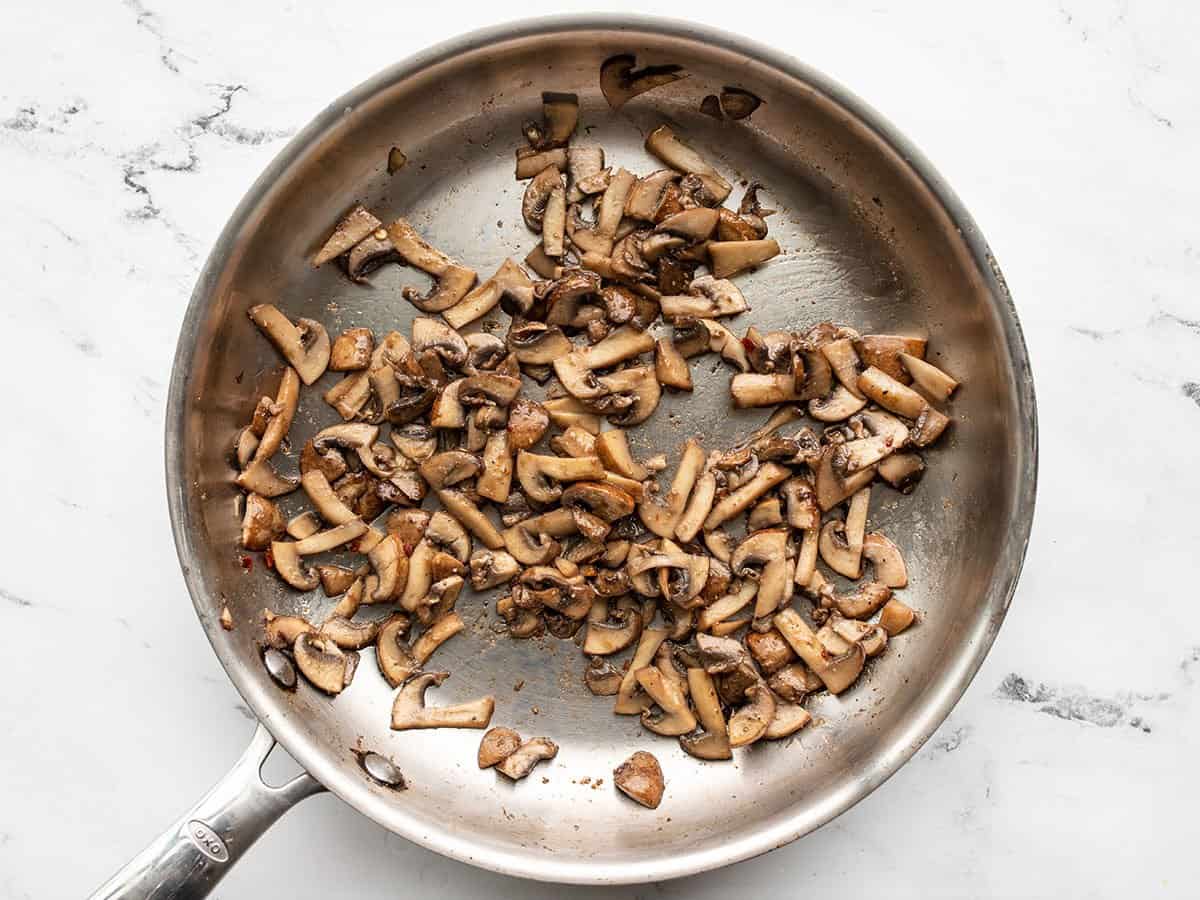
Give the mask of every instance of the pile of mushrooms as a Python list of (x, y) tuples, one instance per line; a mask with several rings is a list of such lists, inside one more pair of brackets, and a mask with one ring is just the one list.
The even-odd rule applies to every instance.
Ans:
[[(515, 176), (526, 182), (521, 215), (540, 241), (523, 262), (506, 259), (488, 279), (430, 245), (404, 218), (387, 225), (363, 207), (350, 211), (314, 257), (314, 266), (339, 261), (354, 281), (391, 262), (404, 262), (434, 277), (431, 291), (402, 291), (420, 313), (408, 334), (353, 328), (332, 340), (320, 323), (256, 305), (249, 315), (287, 362), (276, 396), (262, 398), (236, 444), (237, 484), (246, 492), (241, 544), (265, 552), (277, 575), (298, 591), (322, 590), (332, 603), (323, 623), (266, 613), (266, 646), (291, 659), (310, 684), (334, 696), (351, 683), (359, 652), (374, 644), (379, 672), (396, 691), (392, 728), (487, 727), (494, 708), (492, 696), (433, 708), (424, 696), (448, 676), (428, 666), (438, 647), (465, 627), (455, 607), (463, 588), (500, 591), (494, 607), (512, 639), (549, 634), (575, 640), (588, 660), (582, 676), (591, 691), (701, 760), (731, 759), (733, 749), (794, 734), (811, 720), (802, 703), (813, 692), (842, 693), (916, 614), (893, 594), (909, 582), (901, 549), (869, 524), (874, 482), (909, 493), (925, 471), (922, 454), (950, 424), (940, 409), (958, 383), (927, 360), (925, 339), (858, 332), (826, 321), (793, 332), (734, 332), (728, 323), (750, 307), (733, 278), (779, 254), (753, 183), (734, 210), (725, 206), (732, 183), (665, 124), (651, 131), (645, 146), (665, 167), (641, 176), (607, 163), (602, 147), (573, 144), (579, 109), (574, 95), (547, 93), (541, 122), (526, 123)], [(713, 352), (729, 365), (732, 405), (772, 409), (764, 425), (732, 447), (708, 448), (688, 439), (669, 479), (657, 480), (666, 458), (635, 459), (626, 432), (653, 416), (663, 392), (692, 390), (691, 360)], [(328, 371), (341, 374), (322, 394), (339, 419), (300, 447), (298, 478), (279, 473), (273, 463), (296, 412), (301, 383), (311, 386)], [(480, 762), (519, 778), (552, 749), (497, 729), (480, 749)], [(637, 70), (623, 57), (609, 71), (613, 97), (674, 76), (673, 71)], [(275, 500), (299, 489), (312, 508), (286, 521)], [(362, 555), (355, 565), (310, 564), (315, 556), (336, 550)], [(498, 309), (508, 321), (503, 335), (473, 325)], [(384, 619), (358, 611), (386, 605)]]

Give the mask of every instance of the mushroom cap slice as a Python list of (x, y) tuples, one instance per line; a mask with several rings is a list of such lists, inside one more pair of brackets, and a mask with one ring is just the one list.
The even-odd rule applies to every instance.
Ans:
[(843, 421), (862, 410), (866, 404), (866, 400), (856, 396), (843, 385), (838, 384), (828, 396), (809, 400), (807, 407), (810, 416), (819, 421), (832, 423)]
[(372, 621), (353, 622), (346, 618), (337, 615), (326, 620), (320, 628), (320, 633), (329, 637), (342, 649), (359, 650), (373, 643), (377, 637), (380, 623)]
[(344, 689), (348, 680), (349, 657), (342, 651), (330, 636), (318, 634), (314, 632), (304, 632), (298, 635), (293, 646), (293, 656), (300, 671), (310, 683), (327, 694), (336, 695)]
[(726, 278), (766, 262), (781, 253), (778, 242), (770, 238), (747, 241), (710, 241), (707, 246), (713, 276), (717, 278)]
[(603, 482), (579, 481), (564, 490), (561, 499), (563, 505), (567, 507), (582, 507), (605, 522), (610, 523), (633, 513), (635, 507), (634, 498), (613, 485)]
[(730, 746), (735, 748), (748, 745), (765, 736), (776, 712), (776, 705), (774, 696), (764, 683), (758, 682), (750, 686), (745, 693), (750, 702), (736, 711), (728, 723), (729, 740)]
[(264, 610), (265, 634), (267, 644), (271, 647), (278, 649), (290, 649), (294, 644), (296, 639), (301, 634), (317, 630), (307, 620), (299, 616), (291, 615), (276, 615), (268, 610)]
[(878, 623), (890, 636), (894, 636), (902, 632), (912, 625), (916, 618), (915, 612), (903, 602), (893, 597), (883, 606)]
[(612, 613), (615, 623), (604, 621), (587, 623), (587, 630), (582, 652), (594, 656), (604, 656), (619, 652), (637, 641), (643, 630), (643, 619), (634, 602), (626, 600), (618, 601), (618, 608)]
[(602, 65), (600, 71), (600, 82), (601, 90), (611, 108), (617, 110), (634, 97), (653, 89), (687, 77), (681, 66), (670, 64), (651, 66), (635, 69), (637, 57), (632, 54), (621, 54), (608, 58)]
[(523, 450), (517, 453), (516, 469), (517, 477), (526, 496), (540, 503), (551, 503), (560, 497), (563, 489), (558, 482), (601, 479), (604, 475), (604, 470), (597, 456), (568, 458), (536, 454)]
[(297, 479), (281, 477), (266, 459), (255, 459), (234, 479), (237, 486), (248, 492), (254, 493), (266, 498), (274, 498), (292, 492), (298, 485)]
[(584, 680), (591, 693), (597, 696), (613, 696), (618, 693), (622, 679), (623, 673), (602, 657), (593, 657), (585, 669)]
[(249, 493), (246, 498), (240, 541), (241, 546), (250, 550), (265, 550), (285, 532), (286, 524), (276, 504), (270, 500), (255, 493)]
[(638, 683), (660, 709), (658, 715), (647, 709), (641, 713), (642, 726), (657, 734), (676, 737), (693, 731), (697, 725), (697, 721), (688, 704), (687, 699), (681, 687), (674, 679), (666, 677), (658, 666), (645, 666), (635, 671), (634, 676)]
[(300, 591), (308, 591), (317, 588), (320, 582), (319, 576), (314, 569), (304, 566), (297, 542), (287, 541), (273, 541), (270, 546), (270, 550), (276, 571), (285, 582)]
[(468, 348), (466, 341), (460, 334), (439, 318), (420, 316), (414, 318), (412, 325), (412, 350), (418, 354), (428, 351), (436, 353), (445, 365), (453, 369), (460, 369), (467, 360)]
[[(564, 189), (562, 174), (557, 166), (548, 166), (529, 181), (522, 199), (522, 216), (527, 226), (535, 232), (541, 232), (546, 208), (551, 196), (556, 189)], [(555, 255), (546, 250), (547, 255)]]
[(476, 476), (480, 472), (481, 464), (479, 458), (473, 454), (460, 450), (451, 450), (435, 454), (421, 464), (418, 471), (434, 490), (447, 487)]
[(515, 730), (500, 726), (492, 728), (485, 733), (481, 740), (477, 755), (478, 768), (485, 769), (494, 766), (510, 756), (521, 746), (522, 741), (520, 735)]
[(836, 695), (850, 686), (862, 671), (866, 657), (865, 652), (859, 644), (853, 644), (850, 651), (840, 656), (831, 655), (821, 644), (816, 635), (794, 609), (783, 609), (775, 615), (774, 624), (800, 657), (817, 676), (831, 693)]
[(613, 770), (614, 784), (621, 792), (646, 808), (655, 809), (660, 805), (665, 786), (662, 770), (658, 760), (650, 753), (643, 751), (637, 751)]
[(376, 640), (376, 659), (381, 673), (390, 686), (397, 687), (419, 670), (420, 666), (405, 639), (408, 632), (410, 623), (407, 616), (396, 614), (384, 622), (378, 630)]
[(381, 221), (361, 206), (356, 206), (340, 220), (333, 232), (312, 260), (313, 268), (318, 267), (349, 251), (357, 244), (382, 227)]
[(496, 765), (496, 770), (512, 780), (519, 780), (527, 776), (540, 761), (552, 759), (556, 756), (559, 748), (557, 744), (545, 737), (536, 737), (522, 743), (519, 748), (505, 758)]
[(874, 571), (874, 579), (890, 588), (902, 588), (908, 585), (907, 569), (899, 549), (889, 538), (879, 533), (870, 533), (863, 538), (862, 556), (872, 564)]
[(490, 695), (468, 702), (451, 706), (430, 708), (425, 706), (425, 692), (432, 685), (440, 685), (448, 676), (447, 672), (418, 674), (402, 686), (393, 705), (391, 725), (393, 730), (402, 730), (432, 728), (486, 728), (494, 711), (495, 699)]
[(310, 319), (298, 319), (298, 325), (294, 324), (272, 304), (261, 304), (250, 308), (248, 312), (251, 319), (297, 372), (304, 384), (311, 385), (323, 374), (328, 365), (332, 345), (323, 324)]
[(791, 736), (809, 724), (812, 720), (811, 714), (798, 703), (785, 703), (779, 697), (774, 698), (775, 707), (773, 717), (763, 737), (770, 740), (776, 740)]

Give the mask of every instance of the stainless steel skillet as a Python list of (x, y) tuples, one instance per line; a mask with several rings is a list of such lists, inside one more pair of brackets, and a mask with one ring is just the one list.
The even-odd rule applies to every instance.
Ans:
[[(201, 897), (264, 830), (296, 801), (325, 787), (381, 825), (442, 854), (496, 871), (550, 881), (607, 884), (660, 880), (713, 868), (771, 850), (820, 826), (868, 794), (905, 762), (944, 719), (982, 662), (1013, 596), (1032, 521), (1037, 454), (1034, 388), (1020, 328), (997, 265), (972, 220), (926, 161), (877, 114), (830, 80), (786, 56), (724, 33), (676, 22), (593, 16), (528, 22), (470, 34), (391, 68), (334, 102), (279, 155), (240, 204), (209, 257), (185, 316), (171, 386), (165, 438), (169, 504), (181, 564), (199, 618), (230, 677), (262, 724), (244, 758), (210, 794), (97, 893), (101, 897)], [(496, 693), (497, 721), (557, 740), (563, 751), (541, 777), (512, 785), (474, 767), (475, 731), (390, 732), (390, 692), (368, 659), (352, 687), (333, 701), (304, 687), (282, 692), (264, 671), (257, 644), (262, 607), (322, 614), (324, 598), (294, 593), (239, 563), (229, 447), (257, 397), (273, 384), (278, 359), (245, 318), (253, 303), (276, 302), (291, 315), (321, 319), (333, 334), (350, 325), (408, 329), (414, 310), (398, 296), (413, 270), (391, 267), (360, 288), (331, 267), (313, 270), (306, 261), (338, 216), (354, 203), (412, 219), (438, 246), (484, 273), (532, 244), (518, 213), (521, 187), (512, 177), (512, 152), (544, 89), (578, 92), (589, 137), (630, 170), (650, 170), (642, 139), (659, 122), (670, 121), (733, 179), (762, 180), (779, 212), (770, 226), (787, 253), (741, 282), (759, 327), (794, 328), (828, 318), (868, 331), (915, 330), (930, 333), (940, 363), (966, 383), (953, 405), (953, 437), (931, 454), (929, 474), (911, 498), (880, 490), (871, 520), (902, 544), (913, 578), (905, 600), (922, 612), (922, 625), (876, 662), (853, 692), (813, 704), (818, 723), (787, 744), (752, 747), (732, 764), (700, 764), (667, 740), (653, 739), (585, 690), (574, 644), (496, 639), (483, 598), (459, 600), (477, 625), (438, 652), (452, 674), (435, 703)], [(766, 417), (729, 411), (726, 376), (700, 364), (694, 396), (672, 396), (636, 436), (641, 448), (673, 449), (690, 433), (720, 447)], [(690, 76), (611, 112), (598, 91), (600, 62), (621, 51), (635, 53), (640, 63), (682, 64)], [(635, 810), (610, 789), (611, 769), (634, 749), (649, 749), (661, 759), (669, 786), (658, 811)], [(766, 101), (747, 121), (722, 123), (699, 112), (701, 98), (727, 84), (749, 89)], [(258, 772), (274, 735), (309, 774), (278, 790), (264, 786)], [(308, 391), (291, 433), (294, 447), (331, 418), (317, 391)], [(404, 775), (402, 792), (370, 778), (360, 763), (364, 750), (386, 756)], [(393, 145), (405, 153), (408, 165), (389, 176), (385, 163)], [(217, 619), (227, 605), (237, 627), (226, 632)], [(605, 778), (601, 790), (580, 781)]]

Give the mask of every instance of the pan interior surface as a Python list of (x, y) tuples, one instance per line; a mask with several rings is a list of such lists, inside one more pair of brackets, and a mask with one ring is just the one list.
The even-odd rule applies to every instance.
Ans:
[[(949, 194), (852, 98), (789, 60), (689, 26), (646, 23), (625, 27), (597, 21), (530, 25), (469, 38), (387, 72), (335, 104), (289, 146), (245, 199), (210, 258), (184, 325), (168, 420), (168, 461), (173, 521), (189, 587), (215, 650), (248, 703), (297, 760), (339, 796), (382, 825), (432, 849), (487, 868), (547, 880), (596, 883), (648, 881), (688, 874), (760, 853), (814, 829), (862, 797), (903, 763), (949, 712), (990, 645), (1016, 583), (1032, 513), (1034, 429), (1032, 390), (1018, 327), (981, 239)], [(307, 261), (345, 210), (360, 202), (386, 220), (405, 215), (435, 245), (487, 277), (509, 255), (521, 260), (538, 241), (520, 219), (521, 184), (512, 175), (523, 120), (539, 117), (542, 90), (576, 91), (583, 107), (575, 143), (603, 145), (610, 164), (643, 174), (661, 166), (641, 146), (650, 129), (667, 121), (733, 182), (760, 181), (783, 256), (738, 281), (753, 309), (732, 327), (797, 329), (828, 318), (867, 333), (901, 331), (929, 336), (931, 359), (964, 384), (949, 407), (953, 429), (927, 456), (926, 478), (908, 498), (879, 483), (872, 492), (871, 524), (902, 546), (912, 583), (900, 596), (920, 613), (920, 625), (896, 640), (846, 695), (809, 701), (816, 722), (790, 741), (757, 744), (728, 763), (702, 763), (611, 710), (611, 698), (593, 697), (581, 681), (585, 658), (570, 640), (515, 641), (494, 632), (494, 595), (465, 592), (457, 605), (469, 628), (440, 649), (432, 663), (453, 673), (427, 700), (438, 705), (495, 693), (494, 722), (557, 741), (560, 756), (517, 785), (474, 764), (479, 731), (390, 732), (391, 695), (367, 649), (354, 684), (332, 701), (304, 685), (292, 694), (278, 689), (263, 670), (258, 651), (263, 607), (322, 619), (333, 603), (318, 592), (299, 596), (257, 565), (248, 573), (240, 565), (230, 447), (259, 395), (274, 392), (280, 360), (245, 316), (250, 305), (267, 302), (323, 322), (333, 336), (352, 325), (407, 332), (416, 310), (399, 296), (402, 285), (429, 283), (413, 268), (384, 267), (365, 285), (352, 284), (334, 264), (314, 270)], [(693, 361), (694, 394), (669, 395), (651, 420), (631, 433), (636, 452), (667, 451), (673, 468), (682, 440), (696, 434), (707, 449), (730, 446), (770, 412), (730, 410), (727, 366), (708, 355)], [(620, 51), (636, 53), (639, 64), (680, 63), (690, 76), (611, 111), (598, 90), (599, 64)], [(659, 810), (637, 808), (612, 788), (612, 768), (638, 748), (656, 754), (668, 784)], [(331, 372), (305, 393), (279, 470), (293, 475), (302, 441), (337, 418), (320, 395), (341, 376)], [(699, 112), (701, 98), (731, 83), (765, 100), (748, 120), (722, 123)], [(397, 763), (409, 787), (400, 793), (372, 782), (358, 765), (357, 749), (375, 750)], [(386, 162), (393, 146), (407, 156), (406, 166), (389, 176)], [(227, 604), (237, 627), (224, 632), (217, 617)], [(304, 503), (300, 492), (282, 502), (286, 514)]]

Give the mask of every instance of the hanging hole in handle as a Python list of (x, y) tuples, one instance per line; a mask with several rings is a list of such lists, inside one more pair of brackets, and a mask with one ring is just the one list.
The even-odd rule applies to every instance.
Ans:
[(307, 773), (287, 752), (281, 745), (275, 744), (274, 748), (270, 751), (259, 768), (259, 774), (264, 784), (273, 789), (278, 789), (288, 785), (299, 777), (303, 776)]

